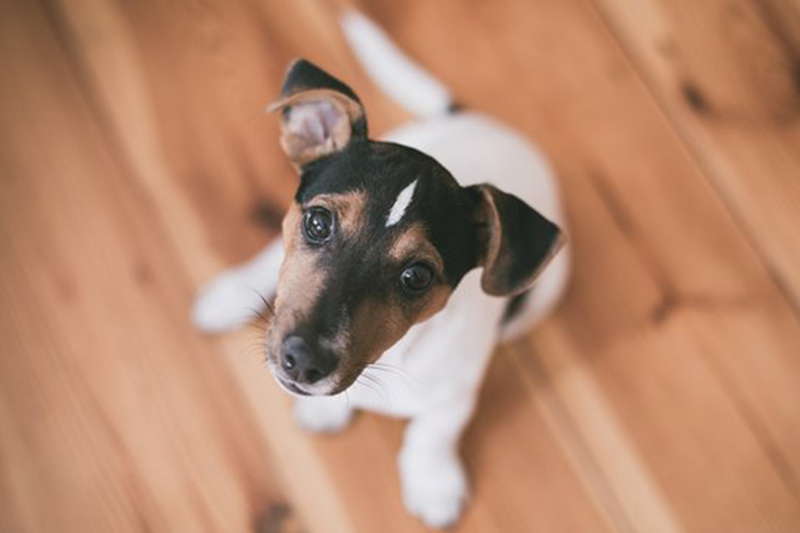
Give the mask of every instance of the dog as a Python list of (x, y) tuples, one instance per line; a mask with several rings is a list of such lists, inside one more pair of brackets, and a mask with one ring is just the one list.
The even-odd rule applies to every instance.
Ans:
[(432, 527), (447, 527), (458, 520), (468, 496), (468, 482), (458, 451), (459, 440), (474, 411), (481, 383), (495, 345), (527, 331), (557, 304), (567, 284), (570, 262), (557, 181), (542, 155), (522, 135), (484, 115), (458, 108), (446, 87), (406, 57), (380, 28), (356, 11), (342, 16), (343, 31), (358, 59), (378, 85), (420, 119), (388, 133), (381, 142), (370, 139), (364, 106), (350, 87), (305, 59), (298, 60), (288, 69), (280, 97), (269, 109), (280, 113), (282, 148), (301, 177), (294, 201), (282, 223), (282, 236), (246, 264), (230, 269), (202, 289), (193, 310), (194, 323), (207, 332), (227, 331), (248, 322), (274, 298), (273, 313), (265, 339), (266, 362), (280, 385), (296, 396), (294, 411), (300, 424), (311, 431), (337, 431), (346, 426), (356, 408), (409, 419), (398, 461), (406, 509)]

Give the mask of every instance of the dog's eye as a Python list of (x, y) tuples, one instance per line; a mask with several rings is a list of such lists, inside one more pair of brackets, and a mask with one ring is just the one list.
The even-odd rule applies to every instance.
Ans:
[(417, 295), (426, 290), (432, 283), (434, 276), (431, 268), (423, 263), (416, 263), (405, 268), (401, 274), (400, 280), (403, 287), (409, 294)]
[(312, 244), (323, 244), (330, 238), (333, 227), (333, 215), (329, 210), (319, 207), (311, 207), (304, 215), (302, 227), (304, 236), (307, 241)]

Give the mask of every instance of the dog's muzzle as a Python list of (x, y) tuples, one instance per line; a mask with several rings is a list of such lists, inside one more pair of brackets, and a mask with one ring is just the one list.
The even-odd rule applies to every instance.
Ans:
[(302, 337), (297, 335), (289, 335), (280, 346), (280, 352), (276, 376), (283, 386), (292, 392), (300, 394), (310, 394), (319, 393), (314, 389), (320, 389), (319, 385), (327, 378), (333, 374), (337, 367), (338, 359), (331, 351), (317, 346), (313, 346)]

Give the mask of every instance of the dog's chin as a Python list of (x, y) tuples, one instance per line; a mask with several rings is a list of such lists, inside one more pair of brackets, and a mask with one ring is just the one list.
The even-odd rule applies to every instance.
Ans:
[(322, 385), (324, 386), (312, 385), (311, 386), (298, 384), (274, 373), (274, 376), (276, 380), (283, 389), (294, 395), (301, 396), (330, 396), (338, 394), (344, 391), (347, 387), (343, 387), (338, 385), (332, 386)]
[(310, 396), (314, 395), (311, 392), (304, 390), (298, 385), (294, 383), (287, 381), (276, 375), (275, 377), (277, 381), (283, 389), (295, 395), (302, 396)]

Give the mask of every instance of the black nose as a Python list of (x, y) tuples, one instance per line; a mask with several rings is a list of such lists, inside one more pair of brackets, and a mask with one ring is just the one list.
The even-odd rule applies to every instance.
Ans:
[(281, 364), (284, 373), (295, 382), (308, 384), (312, 384), (332, 373), (336, 366), (336, 360), (333, 355), (325, 350), (313, 350), (304, 339), (298, 336), (291, 336), (286, 338), (282, 345)]

